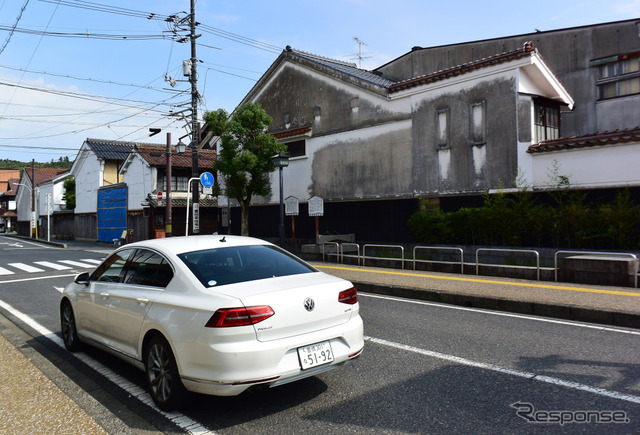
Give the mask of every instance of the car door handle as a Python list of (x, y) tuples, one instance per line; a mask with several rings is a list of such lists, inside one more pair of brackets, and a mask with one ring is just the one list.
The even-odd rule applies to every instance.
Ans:
[(101, 294), (100, 292), (100, 296), (105, 299), (109, 297), (110, 295), (110, 294), (106, 292), (102, 292)]
[(144, 305), (150, 302), (149, 301), (146, 297), (138, 297), (140, 298), (136, 298), (136, 301), (143, 305)]

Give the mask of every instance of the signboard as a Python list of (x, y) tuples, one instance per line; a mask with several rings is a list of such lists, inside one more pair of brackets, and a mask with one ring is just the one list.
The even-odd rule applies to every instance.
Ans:
[(163, 193), (164, 192), (161, 191), (157, 192), (157, 200), (158, 204), (162, 203), (163, 197)]
[(285, 214), (288, 216), (295, 216), (299, 215), (299, 200), (294, 196), (289, 196), (289, 197), (285, 199)]
[(193, 233), (199, 233), (199, 203), (193, 203)]
[(309, 216), (323, 216), (324, 213), (323, 200), (322, 198), (316, 196), (312, 196), (314, 197), (309, 198), (308, 202), (309, 212)]

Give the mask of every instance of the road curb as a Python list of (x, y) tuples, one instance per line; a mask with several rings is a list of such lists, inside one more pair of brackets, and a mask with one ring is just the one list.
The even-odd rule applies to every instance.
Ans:
[(486, 309), (575, 321), (594, 323), (612, 326), (640, 329), (640, 315), (635, 313), (618, 311), (607, 311), (574, 306), (515, 300), (488, 296), (481, 296), (469, 294), (445, 292), (440, 290), (420, 289), (398, 286), (394, 286), (352, 281), (358, 291), (441, 303), (465, 307)]
[(53, 241), (49, 241), (40, 239), (36, 239), (29, 237), (19, 235), (15, 234), (7, 234), (4, 236), (17, 239), (45, 244), (62, 248), (68, 248), (67, 244)]

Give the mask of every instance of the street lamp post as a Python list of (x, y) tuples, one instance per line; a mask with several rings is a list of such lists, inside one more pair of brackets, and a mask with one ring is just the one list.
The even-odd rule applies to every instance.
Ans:
[(280, 246), (284, 248), (284, 213), (283, 190), (283, 174), (282, 169), (288, 166), (289, 162), (289, 156), (281, 152), (276, 155), (272, 157), (272, 159), (274, 166), (279, 169), (279, 189), (280, 193), (279, 204), (279, 228)]
[[(172, 203), (171, 194), (172, 188), (171, 184), (172, 174), (172, 161), (171, 138), (171, 133), (167, 131), (166, 140), (166, 149), (165, 153), (166, 159), (166, 194), (165, 217), (165, 236), (169, 238), (172, 234)], [(183, 153), (187, 146), (179, 139), (178, 143), (175, 147), (178, 154)], [(151, 129), (150, 127), (151, 137), (162, 130), (158, 128)], [(151, 155), (159, 156), (162, 154), (153, 154)]]

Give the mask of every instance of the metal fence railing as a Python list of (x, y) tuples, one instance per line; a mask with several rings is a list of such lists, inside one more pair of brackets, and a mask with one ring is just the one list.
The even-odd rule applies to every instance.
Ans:
[[(463, 249), (455, 247), (440, 247), (420, 246), (416, 246), (413, 250), (413, 269), (416, 270), (416, 262), (427, 263), (454, 264), (460, 264), (460, 273), (464, 273), (464, 266)], [(445, 250), (458, 252), (460, 256), (460, 261), (458, 262), (445, 261), (427, 260), (417, 260), (417, 252), (420, 250), (433, 250), (440, 251)]]
[[(364, 266), (367, 258), (371, 259), (386, 260), (390, 260), (401, 261), (402, 270), (404, 270), (405, 257), (404, 248), (402, 245), (387, 245), (369, 244), (365, 244), (362, 249), (362, 265)], [(366, 248), (378, 248), (395, 249), (399, 249), (401, 252), (401, 258), (385, 257), (366, 256)]]
[(479, 275), (479, 266), (492, 267), (517, 268), (524, 268), (531, 269), (534, 267), (526, 266), (521, 266), (501, 264), (483, 264), (479, 263), (479, 256), (480, 252), (502, 252), (517, 253), (534, 254), (536, 261), (536, 270), (537, 280), (540, 280), (540, 264), (539, 253), (534, 250), (508, 249), (479, 248), (476, 251), (476, 275)]

